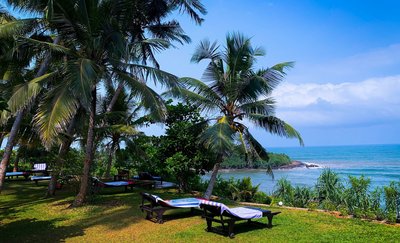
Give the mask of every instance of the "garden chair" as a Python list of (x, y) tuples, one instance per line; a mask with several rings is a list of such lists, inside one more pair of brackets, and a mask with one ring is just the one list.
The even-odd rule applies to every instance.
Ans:
[(140, 206), (141, 211), (146, 213), (146, 219), (151, 220), (154, 218), (154, 214), (156, 214), (155, 222), (160, 224), (164, 223), (163, 215), (166, 211), (171, 209), (186, 208), (190, 208), (192, 213), (194, 212), (194, 208), (199, 208), (200, 202), (203, 199), (193, 198), (186, 198), (170, 200), (164, 200), (158, 196), (142, 192), (141, 194), (142, 198), (142, 202)]
[(38, 182), (41, 181), (46, 180), (50, 180), (51, 178), (51, 176), (32, 176), (31, 179), (31, 181), (34, 181), (37, 186), (38, 184)]
[(92, 184), (95, 190), (97, 189), (111, 187), (124, 187), (126, 192), (128, 189), (129, 186), (132, 191), (135, 184), (133, 181), (118, 181), (104, 182), (95, 177), (93, 177), (92, 180)]
[(129, 178), (129, 170), (120, 169), (119, 168), (118, 173), (117, 175), (114, 175), (114, 181), (128, 180)]
[(11, 179), (15, 176), (17, 179), (19, 176), (23, 176), (26, 179), (28, 179), (30, 175), (28, 172), (6, 172), (5, 178), (6, 176), (9, 180), (11, 177)]
[(158, 176), (155, 176), (151, 174), (148, 172), (141, 172), (137, 175), (139, 176), (134, 177), (134, 179), (144, 180), (159, 181), (160, 181), (160, 184), (164, 183), (163, 182), (162, 177)]
[(206, 231), (210, 232), (212, 231), (216, 231), (216, 229), (212, 228), (212, 222), (216, 222), (222, 224), (222, 233), (228, 233), (229, 238), (234, 238), (234, 226), (236, 221), (246, 220), (250, 223), (256, 223), (260, 224), (262, 223), (256, 222), (252, 222), (251, 219), (266, 217), (268, 220), (268, 224), (262, 224), (263, 225), (268, 227), (272, 227), (272, 220), (274, 216), (281, 212), (272, 212), (269, 210), (259, 208), (247, 207), (240, 207), (230, 208), (225, 205), (221, 203), (210, 201), (205, 200), (200, 202), (200, 206), (203, 210), (203, 217), (206, 219), (207, 225)]

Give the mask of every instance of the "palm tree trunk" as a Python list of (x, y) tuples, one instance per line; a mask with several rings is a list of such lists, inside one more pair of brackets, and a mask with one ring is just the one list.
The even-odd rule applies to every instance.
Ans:
[[(8, 138), (7, 142), (0, 166), (0, 193), (1, 193), (3, 186), (5, 178), (6, 168), (9, 163), (15, 140), (24, 114), (26, 110), (22, 109), (18, 111)], [(51, 60), (51, 53), (48, 53), (45, 58), (43, 62), (42, 62), (38, 71), (34, 78), (36, 78), (41, 76), (44, 75), (48, 68)], [(53, 43), (57, 45), (60, 40), (61, 36), (57, 36)]]
[[(71, 121), (69, 125), (67, 130), (67, 134), (68, 138), (64, 140), (60, 146), (56, 163), (58, 165), (62, 168), (62, 166), (65, 156), (69, 150), (71, 144), (73, 140), (72, 138), (73, 136), (73, 132), (75, 127), (76, 121), (77, 116), (75, 115), (73, 119)], [(59, 170), (54, 169), (51, 173), (51, 179), (49, 183), (46, 195), (46, 197), (54, 196), (55, 194), (58, 176), (60, 172)]]
[(9, 163), (10, 158), (13, 150), (14, 142), (16, 139), (19, 128), (24, 114), (24, 110), (20, 110), (17, 114), (10, 132), (4, 152), (0, 165), (0, 194), (1, 192), (4, 184), (6, 169)]
[(5, 133), (0, 133), (0, 150), (2, 145), (5, 135)]
[(206, 191), (204, 195), (204, 198), (208, 200), (209, 200), (212, 194), (213, 189), (217, 178), (218, 171), (223, 160), (223, 156), (222, 154), (218, 154), (216, 162), (213, 168), (213, 169), (208, 186)]
[(14, 163), (13, 172), (17, 172), (18, 170), (18, 166), (21, 154), (22, 146), (23, 145), (21, 145), (18, 150)]
[(113, 139), (109, 152), (109, 153), (108, 159), (107, 166), (105, 174), (105, 178), (110, 178), (110, 173), (112, 165), (112, 163), (114, 155), (116, 145), (116, 141), (117, 140)]
[(89, 123), (87, 139), (86, 146), (86, 151), (84, 165), (83, 174), (81, 179), (80, 190), (74, 201), (71, 206), (74, 207), (82, 206), (86, 201), (88, 192), (90, 176), (90, 171), (94, 156), (94, 128), (95, 124), (96, 106), (96, 86), (92, 92), (91, 110), (90, 111)]
[(115, 91), (114, 95), (112, 99), (107, 107), (106, 112), (111, 112), (111, 111), (117, 100), (123, 88), (124, 84), (124, 82), (120, 82), (116, 90)]

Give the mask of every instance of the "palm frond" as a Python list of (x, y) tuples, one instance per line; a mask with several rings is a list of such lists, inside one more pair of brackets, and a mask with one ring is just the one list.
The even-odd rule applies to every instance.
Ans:
[(85, 109), (89, 109), (90, 104), (91, 100), (91, 92), (95, 84), (98, 80), (100, 74), (98, 69), (96, 65), (92, 60), (84, 58), (80, 58), (76, 60), (69, 61), (67, 65), (66, 76), (65, 75), (66, 80), (70, 81), (71, 88), (76, 92), (76, 97), (78, 97), (82, 105)]
[(29, 43), (39, 50), (47, 50), (55, 52), (58, 52), (62, 54), (77, 55), (71, 51), (72, 50), (61, 45), (55, 44), (50, 42), (42, 41), (35, 39), (23, 37), (19, 37), (18, 43), (19, 45)]
[(250, 114), (246, 114), (246, 117), (253, 122), (259, 126), (264, 128), (265, 129), (269, 132), (276, 135), (289, 138), (294, 138), (298, 139), (299, 142), (302, 147), (304, 143), (299, 132), (297, 131), (291, 126), (282, 120), (276, 117), (272, 116), (267, 116), (260, 114), (252, 113), (248, 113)]
[(255, 113), (265, 115), (274, 115), (275, 113), (275, 100), (272, 98), (267, 98), (265, 99), (256, 101), (242, 104), (239, 106), (237, 108), (245, 113)]
[(192, 54), (191, 62), (198, 63), (203, 60), (207, 59), (214, 60), (220, 58), (220, 54), (218, 51), (219, 47), (217, 43), (218, 42), (213, 42), (212, 45), (208, 39), (204, 39), (206, 40), (201, 41), (199, 45), (197, 46), (193, 55)]
[(42, 141), (44, 145), (48, 148), (52, 146), (57, 138), (58, 133), (66, 129), (65, 125), (73, 116), (76, 113), (79, 103), (76, 97), (74, 97), (70, 90), (70, 86), (66, 83), (57, 86), (46, 94), (44, 98), (40, 103), (36, 114), (34, 118), (34, 122), (39, 132)]
[[(165, 85), (166, 87), (171, 88), (175, 87), (180, 86), (180, 82), (179, 84), (178, 79), (175, 75), (161, 70), (157, 68), (147, 66), (138, 64), (129, 64), (121, 63), (121, 66), (125, 66), (130, 69), (131, 69), (131, 73), (137, 74), (142, 73), (145, 78), (149, 78), (154, 81), (155, 84), (159, 83), (163, 86)], [(123, 71), (118, 71), (121, 72)]]
[(131, 89), (132, 94), (140, 100), (144, 108), (150, 111), (150, 115), (156, 120), (160, 121), (165, 119), (166, 115), (166, 108), (164, 103), (161, 97), (153, 90), (144, 83), (132, 77), (127, 74), (119, 71), (116, 75), (122, 80), (124, 80)]
[(30, 81), (17, 86), (14, 90), (13, 94), (9, 100), (8, 103), (10, 109), (13, 113), (29, 105), (41, 91), (43, 87), (43, 85), (46, 81), (54, 76), (55, 72), (45, 74), (39, 77), (35, 78)]
[(202, 14), (206, 14), (207, 12), (204, 6), (201, 2), (200, 0), (172, 0), (172, 5), (175, 5), (179, 7), (182, 12), (187, 12), (196, 23), (200, 24), (204, 21), (196, 11), (196, 10), (200, 12)]
[(216, 153), (225, 155), (225, 156), (229, 155), (234, 148), (234, 142), (235, 132), (230, 126), (227, 122), (218, 122), (212, 126), (208, 127), (200, 136), (200, 142), (204, 144), (207, 148)]

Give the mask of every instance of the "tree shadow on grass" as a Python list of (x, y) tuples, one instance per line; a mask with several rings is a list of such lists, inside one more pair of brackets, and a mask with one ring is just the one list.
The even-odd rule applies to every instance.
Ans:
[[(235, 235), (235, 236), (242, 233), (250, 232), (254, 232), (254, 234), (262, 233), (262, 231), (268, 231), (277, 226), (273, 223), (273, 227), (268, 227), (264, 222), (254, 221), (250, 222), (242, 221), (243, 222), (239, 222), (235, 223), (234, 229), (233, 231)], [(228, 236), (228, 232), (227, 231), (228, 227), (227, 223), (225, 226), (225, 230), (220, 224), (213, 223), (211, 232), (219, 234), (224, 236)], [(205, 220), (204, 221), (204, 226), (206, 230), (207, 226)]]
[(80, 227), (75, 225), (71, 226), (56, 226), (57, 222), (64, 220), (62, 219), (42, 220), (38, 220), (34, 218), (24, 219), (11, 222), (7, 224), (1, 225), (0, 229), (1, 241), (4, 242), (25, 242), (28, 240), (31, 242), (62, 242), (66, 239), (71, 237), (80, 236), (84, 235), (84, 230)]

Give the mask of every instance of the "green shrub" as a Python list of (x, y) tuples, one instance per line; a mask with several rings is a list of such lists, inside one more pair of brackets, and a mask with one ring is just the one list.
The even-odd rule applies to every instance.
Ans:
[(343, 194), (344, 188), (342, 183), (338, 174), (330, 169), (324, 169), (319, 177), (316, 185), (316, 189), (318, 200), (321, 202), (327, 200), (331, 203), (333, 203), (337, 205), (341, 204), (343, 200)]
[(371, 180), (362, 176), (358, 178), (353, 176), (349, 176), (349, 181), (350, 187), (344, 191), (344, 200), (351, 214), (355, 214), (356, 217), (361, 217), (361, 213), (368, 211), (370, 207), (370, 198), (368, 192), (369, 187)]
[(391, 224), (395, 224), (397, 219), (397, 214), (395, 212), (391, 212), (387, 214), (386, 219), (387, 217), (387, 222)]
[(294, 189), (290, 181), (289, 182), (286, 178), (282, 178), (277, 181), (273, 195), (282, 199), (283, 203), (286, 205), (293, 205), (293, 199)]
[(319, 205), (318, 202), (314, 201), (310, 201), (310, 203), (309, 201), (306, 207), (311, 211), (313, 211), (317, 209)]
[(239, 179), (235, 181), (231, 181), (231, 182), (228, 187), (228, 189), (231, 193), (231, 199), (234, 200), (242, 201), (246, 202), (250, 202), (252, 201), (254, 196), (258, 191), (259, 185), (255, 186), (252, 185), (251, 178), (249, 177), (244, 177), (243, 179)]
[(389, 186), (385, 186), (384, 188), (385, 208), (385, 212), (389, 221), (391, 220), (390, 217), (393, 217), (393, 214), (396, 215), (397, 209), (397, 205), (400, 195), (400, 184), (399, 182), (395, 183), (396, 182), (391, 182)]
[(329, 200), (324, 200), (321, 205), (322, 209), (330, 211), (335, 211), (337, 208), (338, 207), (337, 204)]
[(297, 186), (294, 188), (293, 197), (293, 206), (297, 207), (301, 207), (303, 208), (307, 206), (309, 202), (313, 199), (313, 193), (311, 189), (312, 188), (305, 187), (301, 187)]
[(265, 193), (260, 191), (259, 191), (255, 193), (253, 198), (253, 202), (264, 204), (271, 204), (272, 200), (272, 198)]
[(337, 209), (340, 213), (341, 216), (348, 216), (349, 214), (348, 207), (344, 205), (340, 205)]

